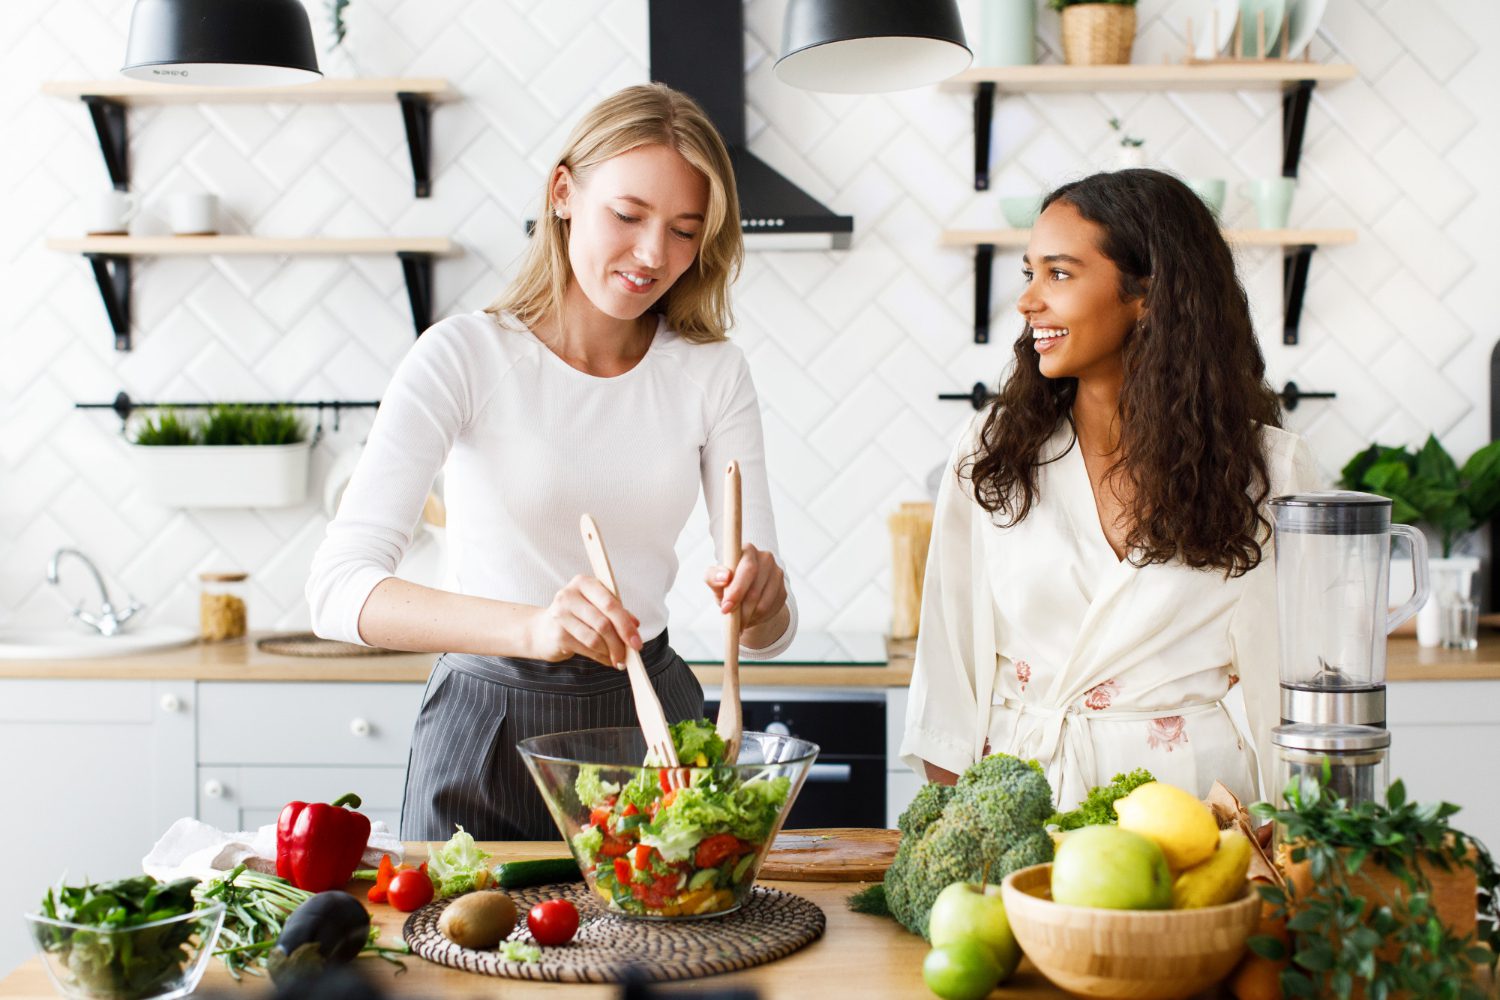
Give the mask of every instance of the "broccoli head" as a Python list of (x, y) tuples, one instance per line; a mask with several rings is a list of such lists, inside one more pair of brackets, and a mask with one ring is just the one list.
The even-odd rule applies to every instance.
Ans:
[(1138, 768), (1127, 773), (1116, 774), (1108, 785), (1093, 788), (1076, 808), (1068, 812), (1055, 814), (1048, 819), (1049, 824), (1058, 826), (1060, 830), (1068, 831), (1091, 825), (1117, 824), (1117, 818), (1113, 810), (1113, 803), (1138, 787), (1156, 780), (1147, 769)]
[(940, 892), (954, 882), (998, 881), (1013, 871), (1052, 859), (1052, 841), (1044, 826), (1053, 809), (1051, 788), (1039, 764), (998, 753), (971, 766), (952, 789), (936, 785), (926, 785), (900, 819), (902, 839), (895, 858), (885, 877), (885, 892), (891, 914), (909, 930), (927, 937), (931, 906)]

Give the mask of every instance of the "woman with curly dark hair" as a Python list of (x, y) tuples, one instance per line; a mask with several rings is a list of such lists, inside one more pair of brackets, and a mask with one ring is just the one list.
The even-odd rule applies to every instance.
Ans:
[(1026, 324), (1014, 348), (1014, 367), (999, 394), (966, 432), (938, 497), (902, 755), (930, 780), (947, 781), (989, 751), (1040, 759), (1064, 808), (1117, 773), (1144, 766), (1159, 779), (1204, 795), (1218, 779), (1247, 802), (1257, 795), (1256, 756), (1225, 707), (1225, 696), (1239, 683), (1261, 765), (1269, 765), (1269, 731), (1278, 721), (1274, 572), (1266, 499), (1316, 486), (1316, 470), (1305, 444), (1283, 429), (1231, 253), (1212, 215), (1193, 192), (1172, 176), (1150, 169), (1093, 175), (1058, 188), (1045, 201), (1022, 262), (1027, 285), (1017, 304)]

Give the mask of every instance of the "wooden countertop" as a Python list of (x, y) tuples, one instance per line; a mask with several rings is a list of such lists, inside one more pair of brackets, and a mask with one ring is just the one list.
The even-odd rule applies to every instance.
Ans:
[[(0, 678), (63, 679), (132, 679), (275, 682), (300, 681), (425, 683), (437, 654), (427, 653), (323, 657), (290, 656), (268, 653), (257, 648), (255, 640), (265, 633), (237, 640), (215, 643), (200, 643), (154, 652), (109, 658), (66, 660), (0, 660)], [(865, 687), (869, 688), (904, 687), (910, 680), (910, 654), (897, 663), (865, 666), (811, 665), (758, 666), (746, 661), (741, 664), (741, 683), (746, 686)], [(721, 684), (721, 667), (695, 664), (691, 669), (703, 685)]]
[[(764, 1000), (813, 996), (905, 1000), (932, 996), (921, 979), (921, 964), (929, 948), (921, 938), (908, 933), (892, 920), (849, 912), (844, 900), (863, 883), (766, 882), (768, 886), (795, 893), (815, 902), (826, 914), (827, 927), (823, 938), (784, 959), (739, 972), (678, 984), (675, 995), (683, 995), (695, 988), (753, 987)], [(374, 958), (361, 959), (358, 964), (394, 997), (454, 998), (501, 994), (509, 1000), (539, 997), (563, 997), (590, 1000), (619, 997), (618, 985), (551, 984), (487, 977), (435, 965), (415, 956), (407, 956), (405, 974)], [(40, 960), (32, 957), (0, 982), (2, 1000), (57, 1000)], [(271, 995), (267, 979), (249, 976), (236, 985), (218, 960), (214, 960), (198, 989), (200, 994), (257, 998)], [(1014, 977), (1005, 984), (1003, 996), (1017, 1000), (1065, 996), (1025, 961)], [(565, 855), (561, 841), (540, 843), (489, 843), (480, 845), (499, 861)], [(399, 941), (405, 915), (383, 905), (367, 904), (385, 942)], [(408, 844), (408, 860), (415, 864), (426, 858), (426, 844)]]
[[(206, 681), (266, 681), (425, 682), (437, 655), (426, 653), (321, 658), (277, 655), (256, 648), (254, 634), (246, 639), (210, 644), (200, 643), (163, 651), (103, 659), (63, 660), (0, 660), (0, 678), (201, 680)], [(1500, 680), (1500, 631), (1481, 627), (1478, 650), (1465, 652), (1418, 646), (1414, 638), (1394, 636), (1388, 642), (1388, 681)], [(915, 640), (889, 639), (887, 664), (866, 666), (793, 665), (762, 666), (742, 662), (741, 680), (746, 686), (906, 687), (911, 676)], [(695, 664), (691, 670), (705, 686), (720, 684), (720, 667)]]

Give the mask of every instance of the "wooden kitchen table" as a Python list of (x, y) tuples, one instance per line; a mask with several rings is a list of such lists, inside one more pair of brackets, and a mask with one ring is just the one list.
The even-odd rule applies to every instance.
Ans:
[[(749, 987), (765, 1000), (858, 997), (862, 1000), (921, 1000), (933, 997), (922, 981), (921, 966), (929, 947), (890, 919), (851, 913), (844, 902), (860, 883), (766, 882), (770, 886), (811, 899), (826, 913), (827, 927), (823, 938), (786, 958), (740, 972), (659, 985), (660, 991), (691, 996), (708, 988)], [(374, 958), (360, 958), (358, 965), (376, 978), (394, 999), (406, 996), (437, 1000), (499, 995), (509, 1000), (538, 997), (618, 998), (622, 990), (617, 985), (551, 984), (483, 976), (436, 965), (415, 956), (404, 957), (408, 972), (397, 976), (395, 968)], [(38, 958), (31, 958), (0, 982), (0, 999), (53, 1000), (57, 997)], [(270, 990), (267, 979), (247, 976), (238, 986), (215, 958), (197, 992), (253, 998), (266, 996)], [(1024, 960), (1016, 975), (992, 994), (992, 998), (1055, 998), (1063, 995)], [(495, 862), (566, 855), (561, 842), (529, 843), (482, 843)], [(385, 905), (369, 905), (385, 943), (399, 941), (405, 915)], [(427, 844), (410, 844), (406, 861), (417, 863), (426, 858)], [(362, 893), (369, 883), (357, 883), (353, 887)]]

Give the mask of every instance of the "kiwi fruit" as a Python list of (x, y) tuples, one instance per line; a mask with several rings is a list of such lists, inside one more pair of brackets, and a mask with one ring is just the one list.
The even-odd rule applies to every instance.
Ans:
[(445, 938), (462, 947), (477, 949), (492, 949), (511, 932), (517, 922), (517, 907), (508, 895), (499, 891), (476, 891), (460, 897), (443, 911), (438, 924), (439, 931)]

